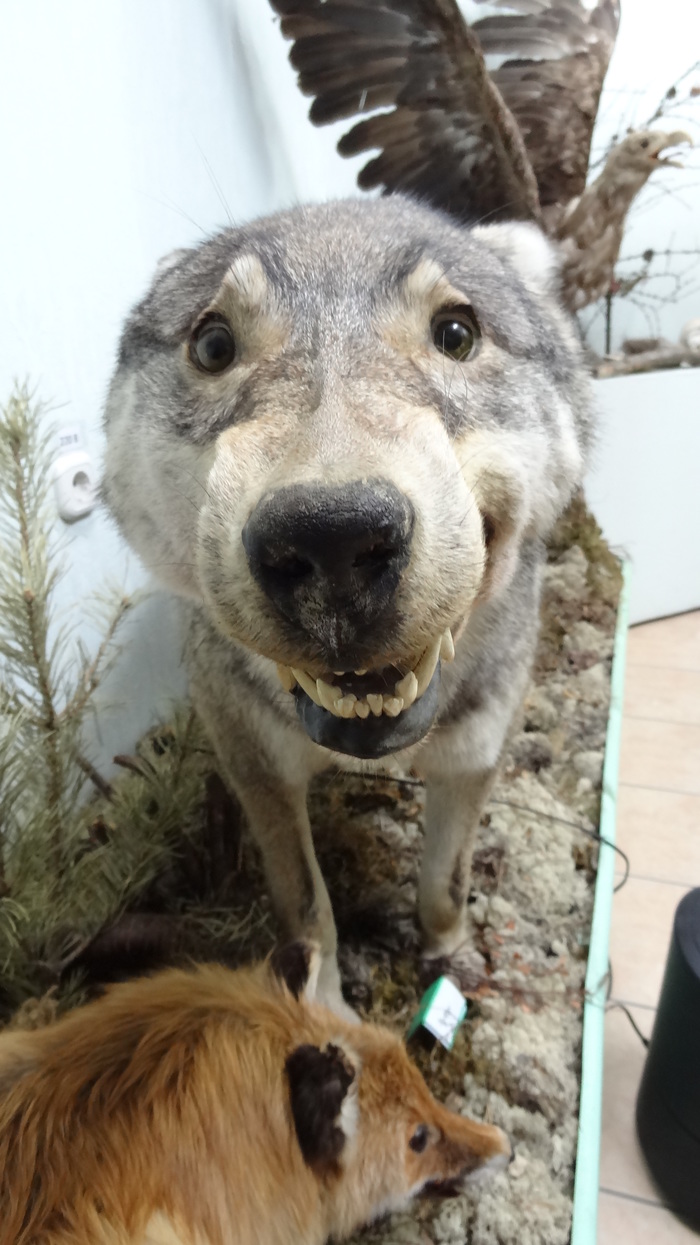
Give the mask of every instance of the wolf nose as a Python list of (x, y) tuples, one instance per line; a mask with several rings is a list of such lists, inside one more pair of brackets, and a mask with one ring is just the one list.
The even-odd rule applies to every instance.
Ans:
[(243, 529), (242, 538), (250, 569), (265, 593), (289, 619), (301, 623), (310, 606), (317, 610), (347, 608), (365, 620), (377, 616), (395, 594), (402, 572), (408, 562), (415, 515), (411, 501), (388, 480), (358, 481), (340, 486), (294, 485), (283, 488), (260, 501)]

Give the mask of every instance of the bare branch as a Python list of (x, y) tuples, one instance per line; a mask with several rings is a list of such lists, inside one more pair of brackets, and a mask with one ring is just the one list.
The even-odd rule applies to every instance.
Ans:
[(639, 128), (647, 128), (662, 117), (666, 116), (676, 108), (677, 101), (683, 104), (697, 96), (698, 92), (695, 87), (691, 88), (681, 101), (678, 101), (678, 90), (682, 83), (693, 74), (700, 74), (700, 60), (698, 60), (685, 71), (667, 90), (652, 114)]
[(682, 347), (667, 347), (626, 357), (612, 358), (603, 360), (593, 369), (593, 375), (600, 379), (667, 369), (694, 367), (700, 367), (700, 352), (692, 351)]

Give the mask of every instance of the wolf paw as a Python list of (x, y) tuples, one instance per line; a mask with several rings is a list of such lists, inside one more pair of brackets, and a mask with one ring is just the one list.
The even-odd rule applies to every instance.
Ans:
[(466, 941), (455, 949), (450, 954), (426, 953), (422, 956), (420, 975), (422, 985), (425, 989), (440, 976), (448, 976), (455, 981), (464, 993), (476, 991), (486, 978), (486, 962), (484, 957), (470, 942)]

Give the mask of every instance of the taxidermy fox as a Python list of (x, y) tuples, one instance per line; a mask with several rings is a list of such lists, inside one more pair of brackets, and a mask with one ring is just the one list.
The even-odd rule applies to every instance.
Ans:
[(305, 797), (311, 776), (328, 767), (380, 768), (391, 754), (427, 779), (426, 844), (418, 901), (428, 956), (471, 956), (466, 901), (475, 831), (525, 688), (536, 641), (544, 539), (582, 477), (591, 434), (589, 389), (574, 325), (560, 306), (555, 254), (536, 227), (523, 224), (466, 226), (398, 194), (377, 201), (349, 201), (296, 209), (219, 234), (162, 262), (149, 292), (127, 320), (106, 410), (105, 496), (126, 537), (157, 575), (190, 602), (188, 658), (193, 698), (218, 753), (222, 775), (239, 798), (261, 850), (272, 896), (288, 935), (315, 937), (323, 949), (320, 995), (342, 1015), (333, 915), (311, 840)]
[(502, 1130), (463, 1118), (437, 1104), (398, 1038), (378, 1026), (349, 1024), (313, 1001), (320, 963), (319, 951), (299, 942), (277, 953), (265, 966), (233, 972), (216, 966), (169, 972), (110, 988), (105, 996), (40, 1031), (0, 1036), (0, 1245), (261, 1245), (321, 1245), (330, 1235), (339, 1239), (369, 1220), (421, 1193), (457, 1194), (471, 1175), (506, 1166), (512, 1150)]

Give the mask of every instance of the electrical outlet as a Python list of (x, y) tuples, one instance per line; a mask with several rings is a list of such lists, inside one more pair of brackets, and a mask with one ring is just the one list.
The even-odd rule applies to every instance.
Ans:
[(88, 515), (94, 508), (96, 501), (96, 485), (95, 470), (90, 455), (83, 449), (73, 449), (72, 451), (60, 453), (53, 463), (53, 481), (58, 513), (65, 522), (73, 522)]

